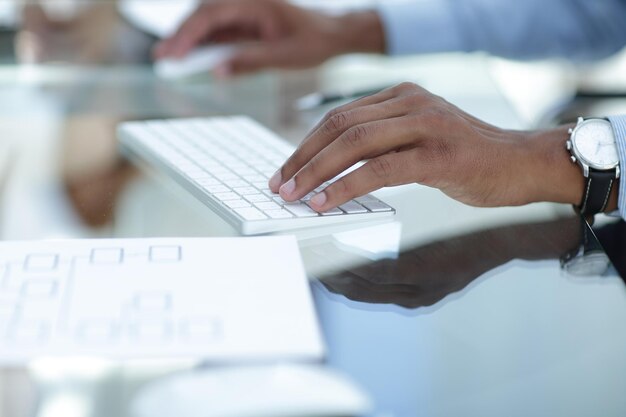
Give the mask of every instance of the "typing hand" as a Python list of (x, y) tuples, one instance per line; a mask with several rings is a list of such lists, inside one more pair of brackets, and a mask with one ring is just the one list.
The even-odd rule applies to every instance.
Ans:
[(384, 42), (380, 20), (374, 12), (361, 12), (338, 17), (333, 17), (291, 5), (282, 0), (217, 0), (204, 3), (185, 21), (174, 36), (159, 43), (154, 50), (155, 59), (170, 56), (181, 57), (199, 45), (214, 42), (222, 43), (245, 42), (245, 46), (216, 70), (216, 75), (227, 76), (260, 70), (266, 68), (302, 68), (316, 65), (335, 55), (351, 51), (382, 52)]
[(411, 83), (404, 83), (397, 86), (358, 100), (333, 110), (318, 124), (270, 181), (270, 189), (287, 201), (297, 200), (361, 160), (368, 160), (364, 165), (333, 183), (310, 200), (311, 207), (318, 211), (326, 211), (351, 199), (383, 187), (415, 182), (440, 189), (453, 198), (470, 205), (485, 206), (519, 205), (535, 201), (552, 201), (579, 204), (584, 183), (579, 169), (570, 163), (564, 145), (567, 135), (566, 126), (552, 131), (530, 133), (502, 130), (477, 119), (442, 99)]

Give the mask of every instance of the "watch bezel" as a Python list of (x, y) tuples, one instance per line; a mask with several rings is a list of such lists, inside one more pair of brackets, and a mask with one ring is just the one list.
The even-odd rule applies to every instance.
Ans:
[(613, 139), (615, 139), (615, 135), (611, 124), (608, 120), (599, 118), (590, 118), (582, 121), (577, 124), (572, 131), (570, 138), (572, 146), (572, 152), (581, 164), (597, 170), (608, 171), (617, 168), (619, 165), (619, 158), (614, 164), (600, 164), (596, 162), (588, 160), (580, 151), (578, 148), (577, 135), (582, 127), (588, 124), (595, 123), (607, 123), (613, 133)]

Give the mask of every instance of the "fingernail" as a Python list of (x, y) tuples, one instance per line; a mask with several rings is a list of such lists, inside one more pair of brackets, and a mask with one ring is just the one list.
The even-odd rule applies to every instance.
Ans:
[(289, 196), (295, 191), (296, 186), (295, 179), (291, 178), (287, 183), (283, 184), (280, 188), (281, 195), (282, 194)]
[(323, 191), (315, 195), (310, 199), (310, 203), (316, 206), (320, 207), (324, 205), (326, 203), (327, 199), (326, 193)]

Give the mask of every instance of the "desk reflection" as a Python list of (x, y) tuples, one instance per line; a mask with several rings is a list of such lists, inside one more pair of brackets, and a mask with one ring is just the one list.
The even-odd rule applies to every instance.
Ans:
[(402, 252), (397, 259), (385, 259), (323, 277), (319, 280), (332, 292), (341, 294), (352, 300), (373, 303), (394, 304), (411, 309), (433, 305), (441, 300), (449, 294), (460, 291), (483, 274), (514, 259), (531, 260), (558, 259), (581, 246), (582, 224), (577, 216), (548, 221), (506, 226), (453, 237), (424, 245)]

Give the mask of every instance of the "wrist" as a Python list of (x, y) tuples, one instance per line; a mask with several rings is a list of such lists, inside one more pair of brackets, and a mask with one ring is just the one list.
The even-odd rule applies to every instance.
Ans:
[(569, 137), (568, 130), (573, 125), (567, 125), (550, 130), (530, 133), (526, 141), (526, 149), (530, 167), (528, 181), (530, 202), (553, 202), (571, 204), (577, 206), (581, 204), (585, 181), (581, 168), (571, 160), (565, 145)]
[[(586, 180), (579, 165), (571, 161), (571, 155), (567, 150), (565, 144), (569, 137), (568, 129), (574, 125), (566, 125), (552, 130), (530, 133), (525, 141), (527, 158), (529, 163), (531, 173), (528, 177), (529, 197), (530, 202), (538, 202), (545, 201), (571, 204), (578, 207), (582, 201)], [(615, 181), (605, 211), (611, 212), (617, 209), (619, 182)]]
[(338, 48), (337, 54), (360, 52), (365, 53), (385, 53), (385, 42), (383, 26), (382, 22), (378, 14), (374, 11), (362, 11), (345, 14), (336, 18), (339, 35), (334, 41)]
[[(531, 193), (532, 201), (547, 201), (571, 204), (577, 207), (581, 204), (587, 181), (580, 166), (571, 160), (571, 155), (565, 145), (570, 136), (569, 129), (574, 125), (565, 125), (552, 130), (533, 133), (528, 138), (529, 150), (531, 148), (532, 160), (536, 161), (533, 171), (537, 175), (531, 175), (534, 193)], [(604, 211), (608, 213), (617, 209), (617, 204), (619, 188), (619, 179), (613, 185)]]

